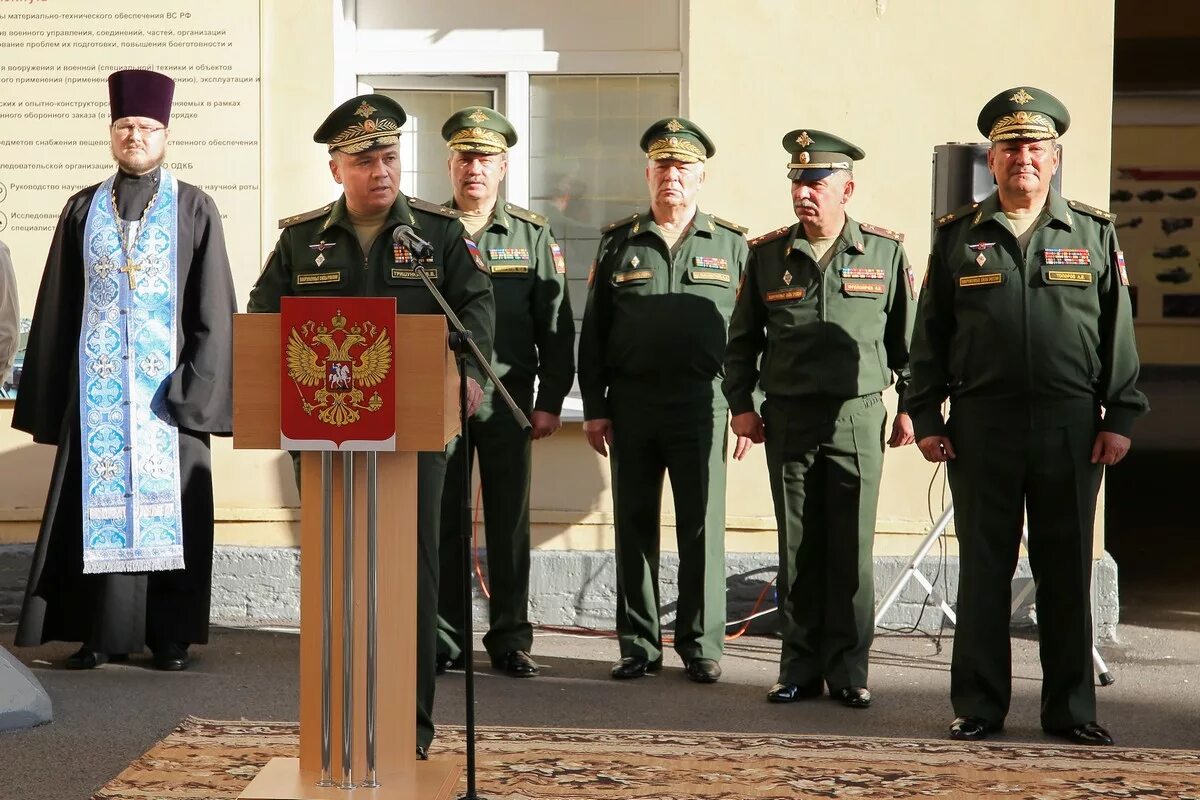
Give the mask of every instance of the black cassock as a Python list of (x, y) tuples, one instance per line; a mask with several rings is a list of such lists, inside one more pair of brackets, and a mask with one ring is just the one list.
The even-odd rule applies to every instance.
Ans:
[[(78, 351), (84, 288), (83, 235), (96, 185), (73, 195), (60, 216), (39, 291), (14, 412), (13, 427), (31, 433), (36, 442), (59, 446), (15, 642), (19, 646), (34, 646), (50, 640), (80, 642), (103, 653), (139, 653), (147, 642), (206, 643), (208, 636), (213, 540), (213, 500), (209, 436), (230, 434), (232, 409), (232, 321), (236, 300), (219, 212), (211, 198), (193, 185), (178, 182), (177, 367), (169, 378), (167, 403), (178, 426), (185, 569), (148, 573), (83, 575)], [(158, 188), (161, 172), (135, 178), (119, 173), (115, 188), (118, 214), (125, 220), (138, 220)]]

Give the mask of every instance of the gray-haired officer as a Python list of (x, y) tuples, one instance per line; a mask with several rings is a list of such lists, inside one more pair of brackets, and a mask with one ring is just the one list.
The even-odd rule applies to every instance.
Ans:
[[(1126, 270), (1110, 213), (1061, 197), (1050, 184), (1059, 164), (1056, 140), (1070, 125), (1068, 110), (1048, 92), (1030, 86), (1007, 89), (990, 100), (978, 115), (978, 128), (992, 143), (987, 162), (998, 188), (991, 196), (939, 218), (915, 329), (909, 407), (922, 453), (931, 462), (947, 462), (960, 550), (961, 574), (951, 672), (952, 738), (978, 740), (1003, 727), (1011, 699), (1010, 584), (1018, 559), (1023, 515), (1027, 515), (1029, 559), (1035, 580), (1043, 680), (1040, 722), (1046, 731), (1082, 744), (1112, 744), (1111, 735), (1096, 722), (1090, 590), (1095, 503), (1103, 468), (1118, 463), (1128, 450), (1133, 420), (1148, 410), (1147, 400), (1135, 387), (1138, 370)], [(950, 420), (943, 419), (941, 405), (949, 397)]]
[[(492, 367), (533, 425), (532, 439), (547, 438), (559, 428), (561, 407), (574, 379), (574, 326), (566, 283), (566, 262), (545, 216), (499, 199), (499, 190), (507, 169), (507, 152), (517, 141), (516, 131), (504, 116), (493, 109), (475, 106), (455, 112), (441, 130), (450, 151), (448, 166), (454, 196), (445, 205), (460, 211), (463, 224), (486, 257), (496, 303), (496, 332)], [(490, 384), (478, 413), (470, 420), (470, 453), (464, 453), (460, 439), (451, 444), (443, 499), (438, 657), (439, 670), (461, 665), (464, 626), (461, 474), (463, 459), (478, 455), (484, 519), (486, 526), (490, 624), (483, 642), (495, 669), (516, 678), (537, 676), (539, 668), (530, 655), (533, 639), (528, 613), (531, 538), (529, 509), (532, 462), (531, 438), (519, 428), (507, 406)]]
[[(794, 210), (799, 222), (751, 240), (746, 277), (731, 324), (723, 387), (731, 408), (733, 433), (765, 444), (778, 530), (780, 561), (777, 591), (783, 635), (778, 682), (768, 692), (769, 702), (786, 703), (821, 695), (826, 683), (833, 697), (852, 709), (869, 707), (868, 662), (874, 627), (873, 543), (887, 419), (881, 395), (896, 374), (900, 410), (887, 443), (895, 448), (913, 442), (911, 423), (904, 410), (909, 341), (916, 290), (899, 233), (851, 219), (844, 211), (856, 188), (851, 165), (866, 153), (838, 136), (805, 128), (784, 136)], [(759, 416), (752, 394), (757, 384), (767, 395)]]
[[(331, 112), (312, 138), (329, 149), (331, 174), (344, 193), (334, 204), (281, 220), (282, 235), (251, 292), (247, 310), (254, 312), (278, 312), (282, 296), (351, 296), (394, 297), (399, 314), (442, 314), (441, 309), (414, 270), (413, 253), (393, 243), (391, 233), (398, 225), (408, 225), (435, 247), (428, 271), (485, 356), (491, 355), (495, 305), (486, 266), (459, 221), (459, 212), (400, 193), (398, 141), (406, 116), (402, 107), (386, 95), (370, 94), (350, 99)], [(432, 707), (434, 698), (437, 626), (439, 513), (446, 466), (446, 454), (422, 452), (418, 456), (417, 717), (417, 754), (424, 759), (433, 737)], [(482, 400), (482, 373), (468, 361), (468, 411), (474, 414)]]
[(645, 130), (640, 143), (648, 158), (646, 173), (651, 209), (610, 224), (604, 231), (593, 267), (580, 339), (579, 374), (588, 443), (604, 457), (611, 447), (617, 571), (617, 627), (621, 657), (610, 673), (616, 679), (633, 679), (661, 669), (663, 648), (658, 605), (659, 527), (664, 476), (669, 473), (675, 502), (680, 575), (674, 646), (693, 681), (710, 684), (720, 678), (726, 618), (724, 545), (727, 406), (718, 389), (728, 326), (747, 253), (743, 228), (698, 210), (697, 197), (705, 179), (706, 160), (716, 151), (709, 137), (693, 122), (679, 117), (660, 120)]

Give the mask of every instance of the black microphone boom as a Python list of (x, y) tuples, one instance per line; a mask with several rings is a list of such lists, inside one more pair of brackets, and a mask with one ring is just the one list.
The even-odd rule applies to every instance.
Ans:
[(402, 245), (412, 252), (418, 258), (432, 256), (434, 249), (431, 243), (417, 235), (409, 225), (401, 225), (394, 230), (392, 236), (394, 243)]

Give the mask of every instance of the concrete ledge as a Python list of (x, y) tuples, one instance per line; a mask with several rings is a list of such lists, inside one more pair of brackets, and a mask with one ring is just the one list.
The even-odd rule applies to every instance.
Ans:
[[(215, 552), (212, 603), (212, 622), (232, 625), (299, 624), (299, 549), (292, 547), (243, 547), (218, 545)], [(535, 550), (532, 555), (530, 615), (535, 624), (611, 629), (615, 611), (615, 564), (610, 552)], [(758, 597), (776, 574), (776, 556), (765, 553), (729, 553), (726, 562), (728, 613), (730, 621), (748, 617)], [(943, 613), (916, 580), (909, 580), (881, 624), (886, 627), (935, 631), (943, 625)], [(0, 621), (14, 621), (20, 611), (32, 545), (1, 545), (0, 550)], [(1095, 563), (1094, 614), (1099, 641), (1115, 642), (1119, 611), (1117, 568), (1109, 553)], [(957, 555), (938, 558), (934, 553), (922, 565), (922, 570), (939, 595), (953, 599), (957, 597), (959, 572)], [(663, 621), (673, 619), (677, 594), (678, 557), (674, 552), (663, 552), (660, 573)], [(882, 598), (909, 561), (907, 556), (877, 556), (875, 563), (876, 598)], [(1032, 591), (1013, 613), (1013, 627), (1028, 627), (1037, 623)], [(1027, 560), (1021, 559), (1013, 585), (1014, 597), (1032, 581)], [(772, 632), (777, 628), (773, 613), (755, 620), (750, 629), (754, 633)], [(480, 626), (487, 620), (485, 599), (477, 596), (475, 618)], [(760, 610), (774, 608), (774, 588), (766, 590)]]

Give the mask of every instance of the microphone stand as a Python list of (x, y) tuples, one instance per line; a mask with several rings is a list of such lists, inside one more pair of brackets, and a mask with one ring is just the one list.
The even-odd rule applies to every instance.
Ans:
[(530, 432), (532, 426), (525, 414), (517, 405), (473, 340), (471, 332), (467, 330), (417, 260), (421, 256), (431, 254), (432, 247), (427, 246), (416, 248), (410, 247), (414, 255), (414, 269), (442, 309), (452, 328), (448, 338), (449, 347), (455, 354), (459, 377), (460, 423), (460, 446), (464, 453), (461, 488), (463, 501), (460, 505), (463, 557), (464, 642), (463, 653), (465, 672), (466, 732), (466, 765), (467, 791), (458, 800), (485, 800), (477, 795), (475, 781), (475, 700), (473, 654), (473, 576), (471, 566), (471, 517), (470, 508), (472, 461), (470, 454), (469, 422), (466, 365), (468, 352), (496, 388), (524, 432)]

